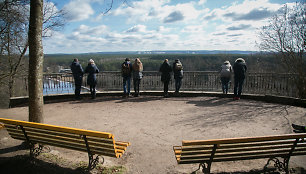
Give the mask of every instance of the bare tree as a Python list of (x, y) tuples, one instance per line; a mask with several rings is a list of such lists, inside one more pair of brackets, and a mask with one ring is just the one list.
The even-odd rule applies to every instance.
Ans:
[(43, 0), (30, 0), (30, 16), (28, 40), (29, 46), (29, 73), (28, 77), (29, 83), (29, 121), (36, 122), (43, 122), (43, 87), (42, 89), (43, 83), (43, 61), (44, 57), (42, 41), (43, 11)]
[[(0, 3), (0, 35), (1, 39), (0, 44), (0, 61), (1, 65), (0, 72), (0, 83), (2, 88), (8, 87), (9, 97), (13, 97), (14, 93), (15, 79), (19, 76), (26, 74), (28, 69), (25, 65), (27, 64), (24, 58), (29, 46), (28, 41), (29, 15), (29, 1), (13, 0), (6, 0)], [(52, 31), (60, 29), (65, 25), (64, 16), (65, 14), (63, 10), (57, 10), (54, 4), (50, 2), (46, 1), (44, 4), (43, 18), (44, 16), (43, 25), (43, 37), (51, 37)]]
[(275, 15), (271, 19), (269, 25), (263, 26), (259, 35), (261, 41), (259, 46), (262, 50), (271, 52), (276, 53), (277, 56), (281, 58), (281, 61), (288, 72), (294, 74), (294, 81), (296, 86), (298, 90), (298, 94), (300, 98), (306, 98), (306, 62), (305, 58), (306, 44), (306, 5), (305, 1), (301, 1), (296, 3), (294, 7), (285, 6)]

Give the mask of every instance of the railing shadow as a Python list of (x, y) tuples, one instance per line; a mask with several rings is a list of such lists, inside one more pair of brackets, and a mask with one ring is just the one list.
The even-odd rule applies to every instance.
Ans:
[(82, 174), (89, 173), (89, 172), (81, 168), (72, 169), (70, 168), (63, 167), (53, 163), (46, 162), (36, 158), (32, 158), (28, 155), (17, 155), (19, 156), (9, 157), (0, 157), (0, 165), (1, 173), (6, 173), (15, 174), (19, 173), (26, 174), (42, 174), (40, 173), (49, 174), (58, 174), (62, 173), (71, 174)]
[(147, 102), (152, 101), (161, 100), (164, 98), (161, 96), (146, 96), (132, 97), (124, 98), (121, 96), (106, 96), (102, 97), (97, 97), (96, 99), (92, 99), (89, 97), (84, 98), (81, 100), (77, 100), (70, 102), (70, 104), (74, 104), (89, 103), (96, 103), (103, 102), (114, 101), (116, 103), (134, 102)]

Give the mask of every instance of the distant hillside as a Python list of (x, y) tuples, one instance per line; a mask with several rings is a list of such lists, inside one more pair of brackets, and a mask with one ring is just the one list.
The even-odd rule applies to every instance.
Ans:
[(260, 72), (270, 72), (281, 71), (282, 69), (279, 65), (279, 60), (275, 56), (267, 54), (262, 54), (255, 52), (233, 51), (226, 52), (220, 53), (223, 51), (216, 51), (218, 54), (213, 51), (198, 51), (195, 55), (195, 51), (191, 52), (185, 51), (168, 51), (165, 53), (158, 53), (158, 50), (153, 52), (148, 52), (140, 54), (139, 52), (121, 52), (97, 53), (75, 54), (51, 54), (45, 55), (44, 65), (45, 71), (50, 72), (58, 72), (60, 68), (68, 68), (74, 58), (78, 58), (82, 64), (83, 68), (85, 68), (89, 59), (93, 59), (98, 67), (102, 71), (120, 71), (121, 65), (125, 58), (129, 57), (133, 63), (135, 58), (140, 58), (143, 63), (145, 71), (158, 71), (160, 66), (164, 59), (169, 59), (170, 63), (174, 62), (175, 59), (180, 59), (184, 66), (184, 71), (218, 71), (220, 67), (225, 60), (229, 60), (233, 64), (236, 59), (240, 57), (244, 58), (247, 63), (249, 71)]
[(152, 51), (127, 51), (109, 52), (104, 52), (86, 53), (83, 54), (104, 54), (123, 55), (136, 55), (153, 54), (254, 54), (258, 52), (252, 51), (248, 51), (232, 50), (226, 51), (228, 50), (154, 50)]

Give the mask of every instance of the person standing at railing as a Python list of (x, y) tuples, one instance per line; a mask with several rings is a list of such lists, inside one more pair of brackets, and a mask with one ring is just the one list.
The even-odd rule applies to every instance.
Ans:
[(173, 64), (174, 79), (175, 81), (175, 94), (178, 95), (179, 93), (179, 91), (181, 87), (183, 76), (183, 66), (179, 59), (176, 59), (174, 63)]
[(229, 85), (231, 77), (232, 71), (232, 67), (229, 61), (225, 61), (223, 65), (221, 67), (220, 75), (221, 79), (222, 87), (223, 94), (227, 94), (228, 92)]
[(136, 57), (135, 62), (132, 66), (133, 74), (133, 83), (135, 92), (134, 97), (138, 97), (140, 94), (140, 83), (143, 76), (142, 72), (143, 70), (143, 65), (139, 58), (137, 58)]
[(82, 67), (77, 58), (75, 58), (71, 64), (70, 67), (74, 78), (75, 84), (75, 97), (77, 100), (81, 99), (80, 95), (82, 82), (84, 72)]
[(96, 90), (95, 88), (97, 83), (96, 74), (97, 73), (99, 73), (99, 70), (92, 59), (90, 59), (88, 63), (88, 65), (85, 70), (85, 73), (88, 73), (87, 82), (88, 85), (90, 85), (91, 98), (94, 99), (96, 98)]
[(168, 60), (169, 59), (165, 59), (163, 63), (160, 68), (159, 72), (163, 73), (161, 75), (161, 80), (164, 84), (164, 97), (169, 97), (168, 90), (168, 86), (171, 79), (171, 75), (170, 73), (172, 72), (172, 68), (169, 63)]
[(124, 92), (123, 97), (129, 97), (130, 95), (130, 85), (132, 69), (132, 65), (129, 58), (126, 58), (124, 62), (122, 63), (121, 67), (121, 71), (123, 79), (123, 90)]
[(234, 100), (239, 100), (241, 96), (242, 91), (242, 87), (245, 79), (245, 74), (247, 70), (247, 67), (244, 59), (240, 58), (237, 58), (233, 66), (234, 74)]

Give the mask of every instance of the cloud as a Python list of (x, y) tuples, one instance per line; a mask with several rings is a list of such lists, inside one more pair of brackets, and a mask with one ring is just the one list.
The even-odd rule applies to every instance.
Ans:
[(263, 9), (254, 9), (251, 11), (245, 14), (240, 14), (233, 12), (224, 14), (225, 17), (229, 17), (232, 18), (233, 21), (248, 20), (260, 20), (265, 19), (270, 17), (275, 13), (274, 11), (270, 11), (266, 8), (261, 8)]
[(94, 14), (94, 11), (91, 6), (89, 2), (82, 0), (73, 0), (71, 1), (62, 8), (67, 12), (66, 18), (67, 16), (67, 20), (72, 21), (70, 22), (81, 21), (87, 19), (92, 15)]
[(183, 14), (179, 11), (175, 11), (171, 13), (162, 21), (165, 23), (171, 23), (184, 20), (184, 18)]
[(198, 5), (201, 5), (205, 4), (207, 0), (199, 0)]
[(229, 30), (243, 30), (247, 29), (251, 27), (251, 25), (241, 24), (237, 26), (232, 26), (225, 29)]
[(138, 25), (134, 26), (130, 28), (125, 32), (129, 33), (133, 33), (142, 32), (146, 32), (146, 26), (142, 25)]

